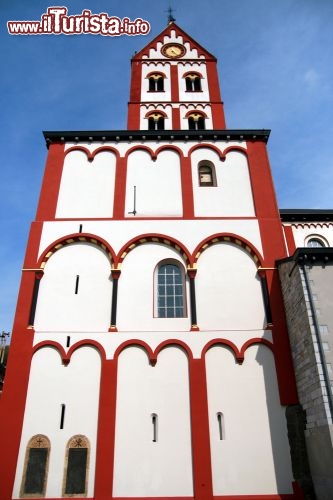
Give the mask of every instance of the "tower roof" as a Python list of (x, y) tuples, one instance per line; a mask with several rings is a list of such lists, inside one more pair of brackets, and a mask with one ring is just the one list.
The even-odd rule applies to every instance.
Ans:
[(167, 43), (172, 40), (173, 41), (178, 38), (181, 43), (185, 44), (189, 44), (189, 49), (196, 49), (198, 53), (198, 57), (202, 57), (206, 59), (216, 61), (216, 57), (209, 52), (177, 25), (174, 21), (170, 19), (169, 23), (165, 29), (143, 48), (135, 54), (131, 61), (136, 60), (144, 57), (148, 57), (150, 49), (157, 50), (159, 46), (161, 46)]

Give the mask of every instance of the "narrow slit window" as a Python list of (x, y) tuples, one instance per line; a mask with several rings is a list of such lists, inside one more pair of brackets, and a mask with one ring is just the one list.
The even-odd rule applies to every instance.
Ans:
[(215, 168), (214, 164), (212, 162), (204, 161), (199, 163), (198, 168), (199, 186), (202, 187), (217, 187)]
[(219, 440), (224, 440), (224, 425), (223, 414), (220, 412), (217, 413), (218, 430), (219, 436)]
[(153, 432), (153, 437), (152, 441), (155, 442), (157, 442), (158, 436), (158, 418), (157, 414), (153, 413), (151, 416), (152, 420)]
[(70, 345), (70, 336), (67, 336), (66, 347), (69, 347)]
[(79, 233), (82, 233), (83, 227), (83, 226), (81, 223), (79, 226)]
[(75, 294), (78, 294), (79, 286), (79, 279), (80, 279), (79, 275), (76, 276), (75, 287)]
[(60, 421), (60, 429), (64, 429), (65, 414), (66, 406), (65, 404), (61, 404), (61, 408)]

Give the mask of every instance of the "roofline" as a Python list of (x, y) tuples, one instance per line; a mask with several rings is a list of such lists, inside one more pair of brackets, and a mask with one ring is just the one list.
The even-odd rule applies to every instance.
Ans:
[(200, 130), (196, 131), (190, 130), (159, 130), (155, 131), (145, 130), (124, 130), (102, 131), (42, 131), (48, 147), (51, 143), (78, 142), (112, 142), (151, 141), (170, 141), (174, 140), (191, 141), (198, 141), (205, 140), (214, 141), (218, 140), (229, 141), (259, 141), (267, 143), (271, 131), (267, 129), (259, 129), (248, 130)]
[(333, 209), (280, 209), (279, 211), (282, 222), (296, 222), (319, 221), (333, 221)]
[(276, 261), (277, 266), (287, 262), (294, 262), (299, 265), (308, 265), (308, 266), (327, 264), (333, 264), (333, 247), (320, 247), (322, 248), (300, 247), (302, 248), (297, 248), (293, 255)]

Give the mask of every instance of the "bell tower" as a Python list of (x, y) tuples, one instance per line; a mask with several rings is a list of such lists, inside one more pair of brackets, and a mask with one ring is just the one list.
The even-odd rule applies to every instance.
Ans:
[(131, 65), (131, 83), (130, 100), (128, 110), (128, 130), (185, 130), (226, 129), (223, 106), (220, 94), (218, 79), (216, 58), (189, 36), (174, 22), (173, 18), (169, 15), (169, 24), (152, 42), (147, 45), (132, 58)]

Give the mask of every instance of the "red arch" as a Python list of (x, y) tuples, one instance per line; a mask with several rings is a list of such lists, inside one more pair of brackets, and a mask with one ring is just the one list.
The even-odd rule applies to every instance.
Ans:
[(40, 342), (34, 346), (32, 351), (33, 353), (34, 354), (41, 349), (45, 347), (51, 347), (58, 351), (58, 353), (64, 364), (66, 364), (66, 359), (67, 361), (68, 357), (65, 350), (62, 345), (55, 341), (48, 340), (50, 341), (44, 341)]
[(234, 145), (236, 146), (230, 146), (223, 150), (222, 154), (223, 154), (224, 160), (226, 156), (229, 152), (236, 151), (242, 153), (247, 157), (248, 155), (248, 153), (246, 149), (240, 146)]
[(147, 146), (143, 145), (136, 145), (131, 148), (126, 152), (124, 157), (128, 160), (128, 156), (135, 151), (142, 150), (148, 153), (151, 157), (154, 162), (156, 159), (156, 153), (154, 153), (152, 149)]
[(208, 118), (207, 114), (204, 111), (195, 109), (192, 109), (190, 110), (186, 113), (185, 118), (187, 118), (193, 114), (198, 114), (205, 118)]
[(164, 349), (171, 346), (176, 346), (182, 348), (186, 353), (190, 361), (191, 360), (193, 359), (193, 354), (189, 346), (184, 342), (180, 340), (176, 339), (168, 339), (159, 344), (156, 348), (154, 352), (154, 356), (157, 358), (160, 352)]
[(202, 148), (206, 149), (210, 149), (217, 153), (218, 156), (221, 161), (225, 161), (225, 156), (224, 152), (220, 152), (222, 151), (214, 145), (210, 144), (197, 144), (193, 146), (189, 149), (188, 156), (191, 156), (192, 152), (198, 149), (202, 149)]
[(252, 338), (245, 342), (240, 350), (241, 356), (244, 358), (245, 353), (248, 348), (254, 345), (264, 345), (270, 349), (273, 353), (274, 355), (274, 347), (272, 343), (266, 339), (262, 338)]
[(158, 71), (153, 71), (149, 73), (146, 76), (146, 78), (149, 78), (156, 75), (160, 76), (164, 78), (166, 78), (166, 74), (162, 72)]
[(144, 349), (146, 353), (150, 363), (152, 365), (156, 364), (156, 358), (155, 354), (149, 345), (145, 342), (141, 340), (137, 339), (132, 339), (134, 340), (130, 340), (126, 341), (119, 345), (115, 351), (114, 355), (114, 359), (116, 360), (124, 349), (131, 346), (136, 347), (140, 347)]
[(203, 76), (200, 72), (194, 71), (188, 71), (181, 76), (184, 78), (186, 78), (188, 76), (194, 75), (202, 79), (203, 77)]
[(185, 261), (188, 265), (191, 261), (190, 253), (187, 248), (181, 243), (177, 240), (171, 237), (165, 235), (154, 233), (137, 236), (125, 244), (120, 250), (118, 254), (116, 259), (117, 265), (122, 262), (129, 252), (134, 248), (142, 244), (149, 243), (161, 243), (176, 249), (176, 250)]
[(77, 342), (71, 346), (69, 350), (68, 349), (67, 357), (69, 361), (72, 356), (73, 353), (78, 349), (84, 346), (88, 346), (95, 347), (98, 351), (101, 356), (102, 360), (106, 361), (106, 353), (104, 347), (98, 342), (94, 340), (90, 339), (86, 339)]
[(71, 152), (76, 151), (80, 151), (85, 153), (89, 162), (92, 162), (97, 154), (104, 151), (108, 151), (114, 153), (117, 159), (120, 157), (119, 151), (115, 148), (111, 146), (106, 146), (108, 145), (98, 147), (98, 148), (91, 152), (87, 147), (81, 146), (77, 145), (79, 146), (74, 146), (70, 148), (65, 151), (65, 156)]
[(227, 339), (221, 338), (217, 338), (219, 339), (214, 339), (210, 341), (206, 344), (202, 350), (201, 354), (201, 358), (204, 358), (205, 355), (209, 349), (217, 345), (222, 345), (229, 348), (232, 352), (234, 355), (235, 359), (238, 363), (242, 363), (244, 359), (244, 357), (239, 350), (235, 344), (231, 341)]
[(249, 254), (254, 261), (257, 267), (261, 266), (263, 261), (262, 257), (257, 249), (247, 240), (235, 234), (231, 233), (218, 233), (208, 237), (198, 244), (193, 253), (192, 258), (193, 263), (196, 263), (199, 257), (204, 250), (213, 244), (222, 242), (227, 243), (232, 243), (242, 248)]
[(164, 150), (172, 150), (179, 154), (179, 157), (182, 159), (184, 156), (184, 154), (182, 150), (177, 146), (169, 144), (170, 145), (163, 145), (161, 146), (157, 149), (155, 154), (156, 156), (157, 157), (160, 152)]
[(103, 249), (107, 255), (110, 261), (115, 261), (115, 253), (114, 251), (107, 241), (93, 234), (89, 233), (75, 233), (60, 238), (47, 247), (43, 252), (41, 256), (38, 260), (38, 264), (40, 268), (44, 268), (46, 263), (51, 256), (58, 250), (63, 247), (71, 244), (78, 243), (86, 242), (91, 243)]

